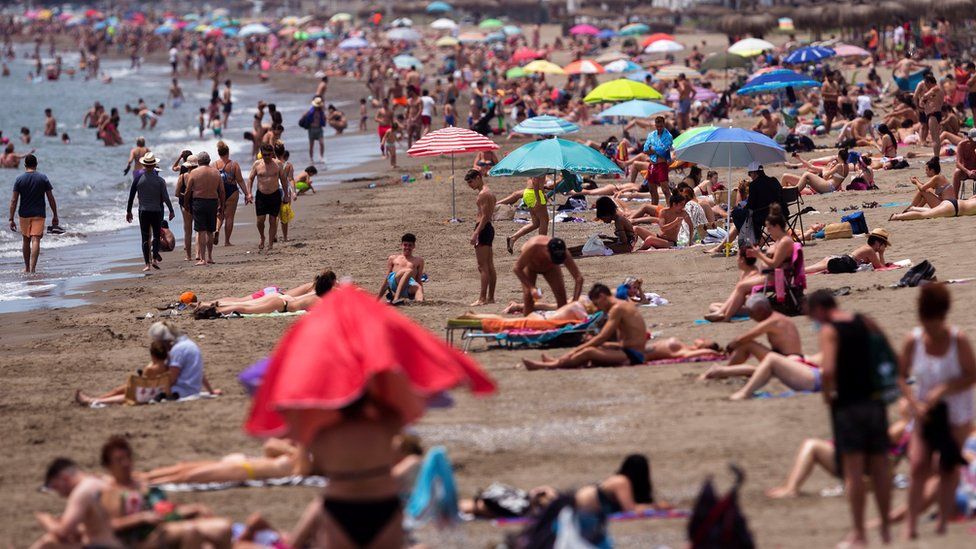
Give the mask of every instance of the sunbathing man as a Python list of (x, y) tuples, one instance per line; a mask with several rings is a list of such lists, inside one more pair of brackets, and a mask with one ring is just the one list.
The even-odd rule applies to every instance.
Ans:
[[(729, 366), (745, 363), (751, 356), (761, 361), (769, 352), (775, 352), (786, 355), (802, 355), (802, 346), (798, 330), (793, 320), (781, 313), (774, 311), (769, 301), (764, 295), (754, 294), (745, 302), (750, 318), (757, 323), (754, 327), (743, 334), (734, 338), (727, 344), (726, 349), (730, 354)], [(765, 335), (770, 346), (764, 345), (756, 340)]]
[(646, 323), (634, 303), (615, 298), (609, 288), (602, 284), (595, 284), (589, 292), (589, 298), (597, 308), (607, 314), (607, 320), (599, 334), (580, 345), (562, 357), (555, 359), (550, 358), (543, 354), (540, 361), (522, 359), (527, 370), (588, 367), (636, 365), (645, 363), (645, 346), (647, 339)]
[(863, 146), (876, 147), (876, 143), (877, 137), (872, 122), (874, 114), (872, 110), (866, 109), (862, 116), (856, 118), (845, 124), (838, 137), (838, 144), (843, 144), (857, 146)]
[(48, 467), (43, 487), (47, 490), (53, 491), (67, 500), (64, 511), (60, 517), (55, 517), (47, 513), (36, 513), (35, 516), (46, 532), (32, 547), (36, 548), (87, 547), (108, 549), (124, 547), (114, 534), (109, 515), (100, 498), (101, 494), (109, 488), (109, 481), (100, 477), (82, 472), (72, 460), (64, 458), (56, 458)]
[(917, 207), (924, 206), (933, 207), (944, 201), (957, 199), (955, 187), (946, 177), (941, 174), (941, 165), (937, 157), (932, 157), (925, 164), (925, 173), (929, 180), (923, 184), (917, 177), (912, 176), (911, 181), (917, 190), (909, 207)]
[(656, 220), (661, 232), (654, 234), (650, 234), (643, 237), (643, 243), (640, 248), (642, 250), (671, 248), (677, 245), (678, 238), (682, 223), (686, 223), (690, 231), (694, 225), (685, 208), (688, 199), (678, 193), (672, 193), (668, 199), (668, 207), (660, 211), (660, 217)]
[(175, 483), (243, 482), (249, 480), (262, 480), (292, 476), (304, 476), (309, 474), (311, 466), (306, 453), (301, 447), (286, 440), (272, 438), (265, 442), (263, 448), (264, 455), (260, 457), (249, 457), (239, 453), (227, 455), (219, 460), (184, 462), (171, 466), (154, 469), (145, 474), (145, 480), (152, 485)]
[(514, 273), (521, 283), (523, 294), (523, 313), (527, 316), (535, 310), (535, 301), (543, 296), (536, 286), (538, 276), (542, 275), (550, 286), (558, 308), (567, 304), (567, 296), (561, 266), (565, 265), (574, 281), (573, 301), (578, 300), (582, 292), (583, 276), (567, 251), (565, 243), (562, 239), (540, 236), (530, 238), (522, 248), (513, 268)]
[(914, 220), (940, 218), (946, 218), (976, 215), (976, 196), (965, 200), (946, 200), (931, 208), (923, 207), (911, 207), (905, 212), (892, 215), (889, 219), (893, 221), (904, 220)]
[[(225, 315), (234, 313), (243, 314), (264, 314), (277, 312), (286, 313), (307, 310), (313, 306), (334, 287), (337, 277), (331, 270), (327, 270), (316, 277), (311, 291), (298, 295), (292, 295), (288, 293), (268, 293), (261, 297), (250, 301), (226, 304), (216, 301), (211, 304), (218, 314)], [(302, 289), (300, 285), (297, 289)]]
[(388, 256), (388, 262), (387, 275), (378, 293), (377, 300), (385, 295), (390, 303), (397, 305), (402, 304), (407, 299), (418, 301), (424, 301), (423, 278), (425, 264), (424, 259), (413, 254), (416, 247), (416, 236), (411, 233), (405, 233), (401, 239), (401, 247), (402, 253)]
[(773, 139), (779, 131), (779, 127), (782, 121), (778, 114), (771, 114), (769, 109), (764, 108), (760, 112), (760, 118), (752, 128), (752, 131), (759, 132)]
[[(851, 265), (870, 265), (875, 269), (880, 269), (886, 267), (884, 253), (890, 245), (889, 234), (885, 229), (875, 228), (869, 234), (867, 243), (857, 248), (845, 257), (851, 258), (844, 261)], [(852, 272), (837, 269), (836, 263), (833, 271), (831, 269), (831, 261), (846, 256), (829, 256), (805, 269), (806, 274), (814, 274), (823, 272)]]

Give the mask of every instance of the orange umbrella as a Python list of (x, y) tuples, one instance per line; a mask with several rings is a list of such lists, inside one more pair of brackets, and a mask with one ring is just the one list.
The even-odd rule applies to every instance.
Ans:
[(652, 43), (661, 40), (667, 40), (676, 41), (672, 35), (665, 33), (656, 33), (649, 36), (643, 41), (641, 45), (645, 48)]
[(571, 63), (564, 67), (564, 71), (568, 74), (601, 74), (606, 72), (604, 67), (595, 61), (583, 59), (584, 60), (578, 60)]

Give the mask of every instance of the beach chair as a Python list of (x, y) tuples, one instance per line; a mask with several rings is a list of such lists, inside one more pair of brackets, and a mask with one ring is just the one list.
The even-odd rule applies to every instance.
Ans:
[(470, 330), (465, 331), (461, 337), (463, 341), (463, 351), (468, 352), (473, 341), (481, 339), (488, 343), (495, 342), (504, 348), (510, 349), (523, 346), (530, 347), (561, 347), (578, 345), (586, 334), (596, 335), (602, 322), (603, 313), (598, 311), (580, 323), (566, 325), (555, 329), (542, 331), (534, 330), (518, 330), (502, 332), (490, 332)]
[(806, 287), (806, 280), (803, 247), (801, 243), (794, 242), (793, 255), (788, 264), (780, 268), (763, 270), (762, 274), (771, 275), (763, 285), (758, 285), (753, 288), (753, 293), (761, 293), (767, 297), (773, 309), (788, 316), (798, 316), (803, 314), (804, 294)]
[[(784, 214), (786, 217), (788, 231), (790, 231), (795, 241), (803, 246), (803, 236), (804, 230), (802, 220), (803, 214), (814, 210), (811, 208), (805, 208), (801, 193), (794, 187), (784, 187), (781, 194), (783, 203), (786, 207)], [(796, 230), (799, 225), (799, 231)]]

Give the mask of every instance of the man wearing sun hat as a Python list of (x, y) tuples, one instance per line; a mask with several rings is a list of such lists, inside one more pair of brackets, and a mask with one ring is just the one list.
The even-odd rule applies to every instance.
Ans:
[(169, 197), (166, 182), (157, 172), (158, 160), (152, 152), (147, 152), (137, 160), (144, 169), (135, 179), (130, 188), (127, 208), (126, 221), (131, 223), (133, 219), (132, 209), (135, 196), (139, 197), (139, 205), (138, 214), (141, 236), (142, 248), (145, 264), (143, 271), (148, 271), (152, 268), (159, 269), (158, 262), (162, 259), (159, 254), (160, 238), (164, 209), (164, 203), (169, 211), (169, 219), (176, 217)]
[(324, 160), (324, 128), (327, 123), (327, 118), (324, 109), (324, 102), (322, 97), (313, 97), (310, 110), (301, 118), (300, 125), (307, 130), (309, 143), (309, 155), (310, 161), (314, 161), (314, 144), (318, 141), (320, 154), (320, 159)]

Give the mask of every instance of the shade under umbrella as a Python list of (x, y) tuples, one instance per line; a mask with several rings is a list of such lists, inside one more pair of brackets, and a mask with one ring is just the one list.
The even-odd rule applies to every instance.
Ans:
[(584, 98), (584, 102), (588, 103), (611, 102), (627, 101), (637, 99), (643, 99), (647, 100), (660, 99), (663, 97), (658, 91), (645, 84), (624, 78), (601, 84), (595, 88)]
[(617, 104), (605, 110), (598, 114), (599, 117), (635, 117), (646, 118), (663, 112), (672, 111), (670, 107), (659, 103), (643, 100), (632, 100)]
[(642, 70), (641, 66), (633, 62), (626, 59), (619, 59), (604, 65), (605, 71), (611, 73), (624, 73)]
[(341, 409), (367, 395), (372, 401), (397, 415), (400, 421), (407, 423), (420, 419), (429, 399), (454, 387), (466, 385), (476, 394), (491, 394), (496, 386), (474, 361), (395, 310), (358, 288), (349, 285), (336, 288), (289, 328), (274, 349), (245, 425), (245, 431), (257, 436), (289, 436), (307, 445), (320, 430), (342, 422)]
[(806, 46), (793, 51), (783, 60), (784, 63), (794, 65), (798, 64), (815, 63), (834, 56), (835, 52), (833, 49), (819, 46)]
[(454, 157), (458, 154), (466, 154), (496, 150), (500, 148), (492, 140), (476, 132), (466, 129), (455, 127), (447, 127), (430, 132), (414, 143), (407, 153), (410, 157), (424, 157), (450, 155), (452, 160), (452, 172), (451, 176), (452, 194), (452, 221), (458, 221), (456, 213), (456, 195)]
[(581, 129), (575, 124), (558, 117), (547, 115), (542, 115), (526, 119), (514, 127), (513, 131), (517, 133), (536, 135), (560, 135), (577, 132)]

